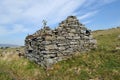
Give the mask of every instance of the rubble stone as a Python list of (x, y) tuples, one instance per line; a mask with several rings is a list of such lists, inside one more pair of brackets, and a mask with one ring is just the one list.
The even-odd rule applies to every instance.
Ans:
[(77, 16), (68, 16), (66, 20), (62, 21), (57, 28), (53, 30), (51, 29), (45, 24), (43, 29), (37, 31), (32, 35), (28, 35), (25, 40), (25, 52), (26, 52), (25, 56), (29, 59), (34, 61), (44, 67), (50, 67), (54, 64), (59, 61), (64, 60), (67, 58), (71, 57), (71, 55), (74, 55), (78, 50), (81, 53), (87, 51), (88, 51), (93, 48), (96, 48), (97, 41), (92, 37), (91, 31), (86, 28), (85, 25), (81, 24), (77, 18), (75, 17)]

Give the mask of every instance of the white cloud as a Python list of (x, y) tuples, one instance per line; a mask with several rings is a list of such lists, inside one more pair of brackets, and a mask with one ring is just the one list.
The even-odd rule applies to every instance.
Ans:
[[(0, 0), (0, 36), (1, 38), (0, 43), (2, 42), (11, 43), (13, 42), (17, 44), (23, 44), (24, 36), (22, 35), (28, 34), (26, 33), (31, 33), (41, 28), (41, 23), (43, 19), (46, 19), (48, 21), (48, 25), (53, 25), (61, 21), (62, 20), (64, 20), (67, 16), (72, 15), (76, 15), (80, 20), (84, 20), (83, 24), (87, 24), (93, 21), (91, 19), (87, 20), (87, 19), (92, 17), (97, 14), (100, 10), (99, 11), (99, 7), (113, 2), (117, 0)], [(13, 36), (14, 34), (23, 36), (21, 37), (17, 36)], [(8, 36), (11, 36), (10, 40), (8, 37)]]
[(4, 26), (0, 26), (0, 35), (7, 35), (17, 33), (25, 33), (30, 31), (22, 25), (19, 24), (15, 24), (11, 27), (13, 28), (9, 28)]
[(77, 18), (80, 20), (91, 17), (95, 15), (98, 11), (93, 11), (89, 12)]
[(88, 20), (88, 21), (83, 22), (83, 24), (88, 24), (92, 22), (92, 20)]
[[(25, 26), (29, 24), (37, 24), (35, 25), (41, 24), (42, 20), (44, 19), (48, 20), (48, 24), (50, 24), (50, 25), (55, 23), (61, 20), (67, 16), (73, 14), (76, 9), (80, 7), (79, 6), (83, 5), (83, 3), (87, 0), (75, 0), (77, 1), (71, 0), (72, 1), (68, 0), (51, 0), (53, 1), (49, 0), (33, 0), (35, 1), (29, 0), (18, 0), (20, 1), (12, 0), (1, 0), (0, 7), (0, 16), (1, 20), (0, 22), (0, 26), (6, 25), (8, 25), (0, 28), (1, 32), (0, 33), (3, 34), (8, 34), (6, 33), (12, 34), (16, 32), (16, 33), (23, 32), (24, 30), (23, 26)], [(25, 28), (31, 29), (28, 31), (32, 30), (31, 27), (31, 26), (27, 27)], [(9, 27), (13, 28), (10, 30), (7, 28)], [(15, 24), (16, 24), (18, 23), (20, 24), (16, 26)], [(11, 25), (13, 26), (8, 26)], [(23, 25), (21, 26), (20, 25), (21, 25)], [(23, 28), (23, 31), (22, 30)]]
[[(85, 12), (81, 12), (85, 14), (83, 15), (79, 14), (80, 12), (80, 10), (83, 6), (86, 10), (86, 8), (89, 8), (94, 4), (99, 6), (101, 3), (101, 5), (110, 3), (116, 0), (98, 0), (100, 1), (92, 0), (59, 0), (26, 0), (1, 0), (0, 3), (0, 18), (1, 18), (0, 22), (0, 34), (10, 33), (8, 34), (10, 34), (22, 32), (29, 32), (33, 28), (32, 26), (24, 27), (24, 26), (36, 24), (34, 25), (40, 25), (43, 19), (46, 19), (48, 21), (48, 25), (55, 24), (66, 18), (67, 16), (72, 15), (76, 15), (78, 16), (80, 20), (85, 19), (89, 17), (91, 17), (97, 14), (98, 10), (89, 10)], [(9, 25), (13, 25), (11, 27), (11, 30), (8, 29)], [(6, 25), (8, 26), (1, 27), (1, 26)], [(77, 10), (79, 11), (76, 11)], [(17, 24), (19, 25), (16, 25)]]
[(42, 3), (37, 3), (34, 5), (33, 5), (23, 13), (24, 17), (25, 17), (30, 20), (33, 20), (33, 22), (38, 22), (38, 23), (42, 21), (44, 19), (46, 19), (51, 22), (48, 23), (52, 24), (55, 23), (59, 21), (65, 17), (69, 15), (75, 14), (74, 13), (74, 11), (82, 5), (83, 5), (83, 3), (87, 0), (75, 0), (77, 1), (71, 0), (56, 0), (50, 1), (48, 0), (48, 2)]
[(23, 25), (17, 24), (16, 23), (13, 27), (13, 31), (14, 33), (19, 32), (28, 32), (28, 28), (27, 30)]

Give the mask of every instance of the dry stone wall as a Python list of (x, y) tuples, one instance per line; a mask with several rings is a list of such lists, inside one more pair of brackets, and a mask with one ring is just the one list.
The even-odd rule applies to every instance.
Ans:
[(51, 66), (59, 61), (69, 58), (70, 56), (75, 54), (78, 50), (80, 52), (89, 51), (91, 49), (96, 48), (96, 40), (92, 38), (91, 31), (87, 29), (84, 25), (80, 23), (76, 16), (68, 16), (66, 20), (62, 21), (57, 28), (53, 30), (48, 27), (49, 26), (44, 26), (44, 28), (37, 31), (32, 35), (28, 35), (25, 40), (25, 45), (26, 47), (25, 54), (26, 52), (25, 56), (29, 59), (36, 62), (38, 64), (39, 64), (44, 67), (51, 67)]

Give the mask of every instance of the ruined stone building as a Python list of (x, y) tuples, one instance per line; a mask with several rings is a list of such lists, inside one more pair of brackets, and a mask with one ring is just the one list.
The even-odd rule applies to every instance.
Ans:
[(32, 35), (28, 35), (25, 40), (25, 56), (29, 59), (36, 62), (38, 64), (39, 64), (44, 67), (49, 67), (53, 64), (57, 63), (59, 61), (66, 59), (71, 56), (75, 54), (77, 52), (81, 53), (87, 51), (88, 51), (96, 47), (96, 40), (92, 38), (91, 31), (87, 29), (84, 25), (80, 23), (76, 16), (68, 16), (66, 20), (62, 21), (57, 28), (53, 30), (46, 26), (46, 23), (43, 24), (45, 24), (44, 28), (37, 31), (33, 34)]

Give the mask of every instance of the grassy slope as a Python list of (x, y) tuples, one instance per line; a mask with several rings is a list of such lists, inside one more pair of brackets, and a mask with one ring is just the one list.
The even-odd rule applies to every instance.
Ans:
[[(120, 28), (118, 29), (113, 29), (102, 31), (95, 31), (93, 34), (96, 39), (97, 39), (98, 43), (98, 48), (87, 53), (81, 54), (77, 56), (72, 57), (72, 58), (65, 61), (62, 61), (58, 63), (53, 66), (53, 70), (50, 70), (46, 71), (41, 67), (37, 65), (32, 62), (28, 61), (27, 59), (21, 58), (18, 57), (16, 53), (15, 55), (10, 54), (3, 56), (5, 57), (0, 57), (0, 80), (10, 80), (14, 79), (21, 80), (90, 80), (88, 79), (97, 80), (101, 79), (106, 80), (119, 80), (120, 74), (120, 50), (115, 50), (116, 46), (120, 46), (120, 39), (118, 39), (118, 35), (120, 35)], [(0, 51), (2, 52), (1, 49)]]

